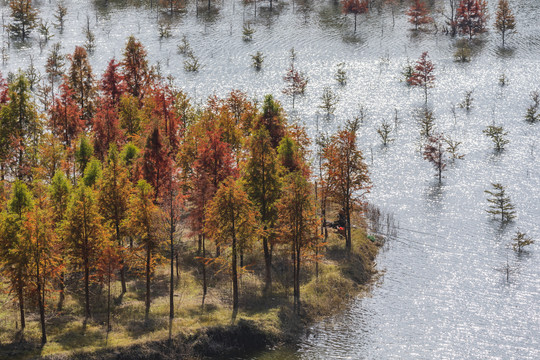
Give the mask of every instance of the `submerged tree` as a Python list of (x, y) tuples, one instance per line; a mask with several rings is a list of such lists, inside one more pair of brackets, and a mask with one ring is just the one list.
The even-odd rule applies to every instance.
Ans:
[(508, 222), (514, 219), (515, 217), (514, 205), (511, 202), (510, 197), (506, 195), (506, 191), (503, 185), (499, 183), (492, 183), (493, 190), (485, 190), (484, 192), (491, 197), (487, 199), (490, 204), (487, 212), (495, 216), (499, 216), (502, 223)]
[(446, 167), (446, 150), (443, 144), (444, 140), (444, 136), (441, 134), (433, 134), (427, 138), (427, 143), (424, 148), (423, 157), (430, 162), (431, 162), (437, 171), (438, 174), (439, 184), (442, 180), (442, 172)]
[(524, 251), (523, 248), (530, 245), (534, 243), (534, 241), (531, 237), (526, 234), (519, 231), (517, 231), (516, 235), (513, 237), (512, 242), (512, 246), (513, 250), (520, 254)]
[(505, 145), (506, 145), (510, 142), (505, 137), (509, 133), (504, 131), (503, 127), (499, 126), (491, 125), (489, 126), (483, 130), (483, 132), (486, 136), (490, 137), (494, 144), (495, 150), (498, 152), (504, 150)]
[(460, 33), (468, 35), (470, 40), (476, 34), (486, 31), (487, 9), (487, 5), (484, 0), (461, 0), (456, 12), (456, 16), (457, 26)]
[(415, 30), (418, 30), (419, 26), (433, 22), (433, 19), (429, 15), (429, 11), (426, 6), (424, 2), (420, 0), (414, 0), (414, 2), (406, 13), (409, 17), (409, 22), (415, 26)]
[(31, 32), (37, 25), (37, 16), (38, 12), (34, 7), (31, 0), (11, 0), (9, 4), (11, 11), (11, 15), (13, 19), (12, 23), (8, 25), (8, 29), (12, 35), (19, 38), (24, 41), (28, 38)]
[(348, 14), (354, 14), (354, 32), (356, 32), (357, 26), (357, 15), (367, 13), (369, 9), (369, 4), (368, 0), (343, 0), (342, 3), (343, 13)]
[(502, 40), (502, 47), (506, 46), (505, 45), (505, 37), (507, 33), (514, 31), (515, 27), (515, 18), (507, 0), (499, 0), (496, 15), (496, 21), (494, 25), (496, 30), (501, 34)]
[(433, 73), (434, 69), (434, 65), (428, 58), (428, 53), (424, 52), (416, 63), (411, 77), (410, 78), (409, 84), (415, 86), (419, 86), (423, 88), (425, 97), (425, 103), (427, 104), (428, 93), (428, 89), (434, 86), (435, 77)]
[(333, 115), (334, 114), (336, 106), (339, 101), (339, 99), (338, 95), (334, 92), (332, 90), (330, 87), (325, 87), (321, 96), (321, 98), (322, 104), (318, 106), (325, 111), (327, 120), (329, 120), (332, 114)]
[(532, 102), (532, 104), (528, 107), (527, 112), (525, 116), (525, 120), (531, 123), (535, 122), (540, 121), (540, 115), (539, 111), (540, 103), (540, 95), (538, 91), (533, 91), (530, 95)]
[(308, 80), (305, 75), (299, 72), (295, 67), (293, 62), (291, 62), (290, 66), (286, 74), (283, 78), (287, 85), (283, 90), (283, 93), (292, 97), (293, 101), (293, 110), (295, 103), (295, 99), (297, 95), (303, 95), (307, 86)]

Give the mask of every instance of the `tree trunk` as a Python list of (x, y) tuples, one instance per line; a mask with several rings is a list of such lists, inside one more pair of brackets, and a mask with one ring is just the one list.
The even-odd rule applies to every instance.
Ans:
[(89, 261), (88, 256), (89, 255), (85, 254), (84, 264), (85, 280), (84, 278), (85, 296), (85, 322), (89, 319), (91, 315), (90, 308), (90, 304), (89, 283), (90, 272), (89, 267)]
[[(122, 295), (126, 293), (127, 291), (126, 281), (125, 276), (125, 269), (123, 255), (120, 260), (120, 277), (121, 281)], [(122, 240), (120, 234), (120, 226), (119, 221), (116, 221), (115, 228), (116, 226), (116, 234), (117, 242), (121, 249), (123, 247)]]
[(57, 308), (58, 311), (62, 311), (65, 298), (65, 273), (63, 272), (60, 273), (59, 284), (59, 298)]
[(351, 228), (350, 215), (350, 204), (348, 198), (347, 200), (345, 211), (346, 221), (345, 227), (346, 226), (345, 232), (346, 230), (346, 252), (349, 254), (351, 252), (352, 246)]
[(265, 265), (265, 280), (264, 295), (266, 296), (270, 295), (270, 294), (272, 290), (272, 279), (271, 270), (272, 256), (271, 251), (269, 247), (268, 239), (265, 237), (263, 240), (263, 245)]
[(355, 14), (354, 17), (354, 33), (356, 33), (357, 27), (357, 14)]
[(170, 319), (174, 319), (174, 228), (173, 215), (171, 210), (171, 214), (170, 243), (170, 292), (169, 296), (170, 310), (169, 315)]
[(232, 226), (232, 274), (233, 296), (233, 308), (232, 321), (234, 322), (236, 318), (238, 311), (238, 304), (239, 300), (238, 291), (238, 284), (237, 261), (237, 241), (235, 232), (234, 211), (233, 209)]
[(146, 286), (145, 307), (145, 317), (146, 323), (149, 319), (150, 303), (150, 281), (151, 259), (151, 255), (150, 246), (148, 243), (147, 247), (146, 262)]
[(112, 270), (109, 262), (107, 278), (107, 334), (109, 333), (111, 329), (110, 322), (110, 312), (111, 292), (111, 274)]
[(24, 298), (22, 281), (20, 279), (17, 287), (18, 297), (20, 315), (21, 329), (22, 330), (26, 329), (25, 328), (25, 317)]
[(297, 244), (296, 255), (296, 288), (297, 286), (296, 293), (296, 302), (297, 312), (300, 313), (300, 309), (301, 305), (300, 300), (300, 270), (301, 258), (300, 254), (301, 250), (300, 248), (300, 244)]
[(38, 304), (40, 315), (40, 322), (42, 335), (41, 340), (41, 344), (45, 344), (47, 341), (46, 331), (45, 316), (45, 308), (43, 299), (42, 292), (44, 293), (44, 289), (42, 287), (42, 282), (40, 278), (40, 272), (39, 261), (37, 262), (36, 271), (37, 294), (38, 300)]
[(201, 262), (202, 266), (203, 286), (202, 306), (204, 310), (204, 307), (205, 300), (207, 293), (207, 285), (206, 272), (205, 255), (206, 257), (205, 242), (204, 236), (205, 235), (201, 234), (199, 236), (201, 240), (202, 248), (202, 260)]

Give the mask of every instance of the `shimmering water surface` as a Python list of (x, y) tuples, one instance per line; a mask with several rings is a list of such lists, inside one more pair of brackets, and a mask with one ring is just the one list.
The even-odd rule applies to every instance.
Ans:
[[(369, 163), (374, 186), (368, 200), (387, 212), (393, 213), (399, 225), (398, 234), (378, 256), (378, 268), (383, 275), (369, 297), (354, 301), (346, 312), (314, 326), (294, 349), (279, 349), (256, 356), (261, 359), (385, 359), (390, 358), (435, 359), (540, 359), (540, 248), (534, 243), (527, 254), (516, 256), (508, 245), (517, 228), (540, 241), (540, 230), (537, 219), (540, 214), (539, 124), (529, 124), (522, 120), (530, 103), (529, 92), (540, 88), (540, 2), (536, 0), (514, 0), (511, 4), (515, 12), (518, 32), (508, 39), (508, 50), (500, 50), (500, 38), (492, 29), (475, 43), (472, 62), (463, 64), (452, 61), (456, 40), (440, 32), (410, 32), (403, 6), (398, 9), (393, 27), (389, 8), (374, 9), (367, 17), (359, 16), (358, 32), (354, 35), (352, 19), (341, 15), (339, 5), (331, 1), (280, 2), (270, 13), (267, 3), (259, 4), (255, 18), (254, 6), (231, 0), (216, 3), (211, 13), (201, 9), (197, 17), (193, 1), (188, 4), (186, 13), (170, 17), (142, 2), (67, 0), (68, 14), (65, 33), (56, 35), (41, 51), (36, 38), (25, 44), (11, 43), (3, 73), (27, 67), (31, 60), (41, 70), (52, 43), (60, 41), (66, 54), (83, 42), (87, 17), (98, 41), (91, 59), (95, 71), (100, 75), (111, 57), (119, 59), (127, 36), (133, 34), (143, 42), (152, 61), (164, 75), (172, 74), (178, 87), (186, 90), (196, 102), (204, 102), (209, 95), (225, 96), (231, 89), (242, 89), (255, 99), (272, 92), (282, 102), (292, 118), (307, 125), (312, 136), (318, 126), (331, 132), (364, 107), (367, 115), (360, 131), (360, 143)], [(399, 80), (403, 65), (418, 58), (426, 50), (436, 66), (436, 85), (430, 92), (428, 103), (436, 118), (436, 129), (461, 142), (461, 151), (466, 157), (449, 165), (440, 186), (434, 176), (434, 169), (420, 156), (418, 127), (412, 113), (423, 104), (423, 91), (409, 88)], [(493, 181), (504, 183), (516, 207), (518, 218), (504, 229), (489, 219), (485, 211), (487, 206), (485, 192)], [(291, 99), (281, 93), (291, 47), (297, 52), (296, 67), (310, 77), (306, 95), (297, 99), (294, 112)], [(197, 73), (184, 73), (182, 56), (175, 49), (185, 34), (204, 67)], [(331, 86), (341, 97), (332, 122), (318, 121), (323, 87)], [(488, 124), (502, 125), (508, 132), (509, 144), (504, 152), (497, 155), (482, 131)], [(399, 120), (391, 136), (396, 140), (384, 148), (375, 130), (383, 120), (392, 122), (396, 108)], [(339, 87), (334, 79), (337, 64), (345, 61), (349, 79), (346, 87)], [(159, 41), (157, 19), (171, 21), (173, 37)], [(42, 18), (51, 22), (56, 0), (37, 2)], [(262, 72), (251, 69), (251, 55), (258, 51), (266, 55)], [(242, 22), (251, 22), (256, 30), (252, 42), (242, 41)], [(473, 90), (473, 107), (468, 113), (457, 106), (468, 90)], [(434, 1), (433, 10), (440, 31), (446, 1)], [(508, 263), (513, 270), (508, 283), (501, 269)], [(498, 80), (503, 72), (509, 84), (501, 88)], [(490, 1), (491, 23), (494, 19), (495, 1)], [(1, 7), (7, 22), (7, 0)]]

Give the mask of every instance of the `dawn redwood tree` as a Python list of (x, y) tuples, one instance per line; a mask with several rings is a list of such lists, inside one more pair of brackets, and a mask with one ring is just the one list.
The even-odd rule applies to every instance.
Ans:
[(104, 97), (110, 100), (110, 102), (116, 106), (118, 105), (122, 96), (127, 90), (123, 75), (120, 73), (119, 68), (122, 64), (116, 62), (114, 58), (109, 62), (101, 80), (100, 87)]
[(275, 237), (275, 223), (277, 216), (275, 204), (280, 195), (280, 185), (279, 168), (276, 150), (273, 148), (269, 131), (264, 127), (255, 130), (247, 142), (247, 147), (249, 154), (247, 161), (244, 167), (244, 178), (246, 191), (259, 213), (265, 263), (265, 281), (264, 294), (267, 295), (271, 292), (272, 280), (272, 263), (273, 241)]
[(168, 86), (159, 86), (154, 89), (152, 93), (152, 100), (151, 112), (153, 117), (157, 119), (159, 123), (167, 143), (171, 156), (177, 153), (179, 147), (182, 129), (181, 128), (181, 118), (177, 113), (175, 107), (175, 97), (173, 91), (172, 92)]
[(49, 109), (50, 118), (49, 119), (49, 126), (54, 135), (61, 139), (66, 147), (70, 147), (72, 140), (76, 138), (84, 129), (84, 122), (82, 119), (82, 113), (74, 98), (74, 92), (65, 81), (60, 86), (60, 95), (55, 98), (52, 105)]
[(119, 145), (123, 139), (123, 132), (120, 127), (117, 108), (112, 99), (100, 97), (97, 101), (98, 108), (93, 119), (94, 147), (96, 157), (103, 161), (111, 145)]
[(475, 35), (483, 32), (486, 30), (487, 10), (487, 4), (482, 0), (461, 0), (456, 11), (456, 16), (457, 26), (460, 33), (468, 35), (470, 40)]
[(255, 209), (252, 204), (240, 181), (233, 178), (235, 177), (230, 177), (222, 182), (213, 199), (208, 205), (205, 223), (205, 232), (222, 245), (230, 249), (230, 265), (233, 295), (233, 310), (232, 317), (233, 323), (236, 318), (238, 310), (239, 297), (238, 284), (238, 253), (241, 248), (246, 248), (255, 235), (256, 229)]
[(58, 247), (56, 253), (60, 255), (59, 258), (60, 263), (59, 266), (62, 270), (59, 274), (59, 297), (57, 307), (58, 311), (62, 310), (65, 297), (65, 265), (64, 256), (66, 253), (66, 248), (63, 234), (61, 224), (65, 220), (71, 193), (71, 185), (64, 173), (59, 169), (53, 176), (49, 189), (50, 205), (52, 209), (52, 215), (53, 227), (56, 232), (58, 243), (57, 241)]
[(427, 104), (428, 93), (428, 89), (434, 86), (435, 77), (433, 73), (435, 67), (432, 62), (428, 58), (428, 52), (424, 52), (416, 63), (414, 68), (413, 73), (410, 79), (409, 84), (413, 86), (419, 86), (423, 88), (425, 97), (425, 103)]
[(311, 190), (311, 185), (300, 171), (296, 171), (287, 175), (284, 180), (283, 190), (283, 194), (279, 201), (277, 206), (279, 215), (278, 226), (281, 239), (292, 245), (293, 254), (293, 287), (294, 309), (298, 314), (300, 311), (300, 285), (301, 263), (303, 257), (308, 248), (315, 246), (317, 237), (317, 222), (315, 214), (315, 204)]
[(489, 209), (485, 210), (490, 214), (496, 217), (500, 215), (500, 219), (502, 224), (509, 222), (515, 218), (514, 206), (511, 202), (510, 197), (506, 195), (506, 191), (503, 185), (499, 183), (492, 183), (492, 190), (483, 191), (491, 197), (486, 200), (489, 202)]
[(151, 76), (148, 64), (147, 55), (146, 51), (143, 46), (134, 36), (129, 36), (123, 55), (123, 59), (121, 63), (122, 69), (121, 73), (127, 86), (127, 92), (141, 101), (144, 96), (146, 91), (151, 81)]
[(25, 294), (27, 291), (29, 271), (29, 259), (30, 255), (27, 243), (22, 233), (23, 222), (27, 213), (32, 207), (32, 196), (25, 184), (17, 180), (13, 185), (11, 198), (8, 202), (7, 207), (0, 215), (0, 268), (4, 277), (9, 280), (11, 291), (16, 294), (19, 309), (21, 330), (24, 330), (26, 326), (25, 309)]
[(340, 131), (332, 137), (328, 145), (323, 149), (324, 165), (325, 170), (328, 174), (329, 187), (331, 196), (341, 208), (345, 216), (345, 239), (347, 252), (350, 253), (352, 248), (351, 225), (351, 213), (364, 194), (369, 191), (371, 182), (369, 177), (367, 165), (364, 161), (362, 153), (357, 147), (356, 138), (358, 125), (355, 121), (348, 124), (347, 128)]
[(143, 177), (151, 186), (154, 192), (154, 201), (157, 202), (164, 190), (164, 184), (166, 183), (167, 175), (171, 170), (171, 160), (168, 155), (169, 151), (164, 143), (162, 134), (157, 126), (155, 126), (146, 140), (146, 145), (140, 158), (140, 170)]
[(193, 132), (189, 136), (189, 140), (185, 142), (179, 159), (189, 185), (188, 199), (192, 206), (189, 217), (190, 226), (193, 232), (198, 238), (198, 259), (201, 265), (203, 294), (202, 305), (204, 306), (207, 290), (206, 267), (207, 258), (206, 239), (204, 228), (206, 207), (215, 194), (221, 182), (236, 172), (234, 167), (232, 155), (229, 145), (221, 140), (221, 130), (207, 130), (195, 125), (190, 128)]
[(95, 111), (94, 98), (96, 91), (92, 69), (91, 65), (90, 65), (87, 52), (84, 47), (76, 46), (73, 54), (68, 55), (67, 57), (70, 62), (70, 67), (68, 71), (67, 77), (70, 88), (73, 90), (73, 98), (80, 108), (82, 114), (82, 118), (86, 121), (86, 126), (91, 125), (91, 121)]
[(179, 180), (176, 166), (172, 166), (172, 170), (167, 173), (167, 177), (165, 187), (163, 198), (162, 197), (163, 216), (169, 238), (170, 273), (169, 290), (169, 302), (170, 336), (172, 329), (172, 320), (174, 317), (174, 260), (176, 254), (177, 276), (179, 276), (179, 255), (175, 248), (175, 235), (177, 227), (177, 224), (180, 220), (180, 209), (183, 203), (184, 198)]
[(495, 152), (500, 152), (504, 150), (505, 146), (510, 142), (507, 140), (506, 135), (508, 135), (508, 132), (504, 131), (503, 126), (490, 125), (482, 131), (486, 136), (490, 137), (494, 145)]
[(84, 175), (87, 166), (92, 158), (94, 153), (94, 149), (90, 141), (84, 134), (80, 138), (76, 146), (75, 151), (75, 160), (78, 166), (80, 174)]
[(285, 115), (280, 103), (274, 99), (273, 95), (266, 95), (262, 107), (262, 112), (255, 120), (253, 128), (258, 129), (263, 127), (268, 130), (271, 140), (272, 147), (277, 148), (286, 131), (286, 124)]
[(282, 91), (285, 94), (292, 97), (293, 103), (293, 108), (294, 110), (295, 100), (296, 96), (304, 94), (307, 86), (308, 80), (305, 75), (301, 73), (294, 67), (294, 63), (291, 64), (286, 74), (283, 78), (287, 85)]
[(11, 0), (9, 4), (11, 11), (11, 15), (14, 21), (7, 26), (11, 34), (16, 37), (21, 39), (22, 41), (26, 40), (29, 36), (31, 32), (38, 24), (37, 20), (37, 16), (38, 12), (34, 7), (31, 0)]
[(60, 263), (60, 256), (54, 252), (59, 248), (56, 245), (56, 233), (53, 226), (53, 222), (51, 214), (52, 209), (49, 205), (49, 200), (43, 183), (34, 183), (34, 206), (26, 213), (26, 217), (23, 224), (23, 234), (27, 246), (29, 258), (29, 272), (31, 276), (31, 282), (34, 288), (32, 292), (37, 300), (40, 318), (41, 336), (41, 344), (47, 343), (47, 336), (45, 318), (45, 304), (47, 288), (47, 284), (51, 282), (56, 278)]
[(36, 174), (36, 178), (43, 179), (47, 181), (51, 181), (55, 174), (65, 163), (66, 150), (60, 139), (59, 139), (51, 133), (47, 132), (41, 137), (38, 152), (40, 155), (39, 162), (39, 166)]
[(97, 268), (103, 250), (110, 237), (109, 231), (103, 224), (103, 218), (100, 212), (96, 198), (95, 191), (81, 183), (74, 192), (70, 200), (66, 213), (66, 217), (62, 225), (62, 236), (66, 243), (71, 265), (77, 270), (83, 272), (85, 307), (84, 305), (85, 325), (91, 315), (90, 296), (90, 285), (91, 279)]
[(531, 237), (524, 233), (518, 230), (512, 240), (512, 246), (513, 250), (520, 254), (524, 251), (524, 247), (528, 246), (534, 243), (534, 241)]
[(120, 122), (120, 126), (124, 131), (124, 135), (127, 140), (132, 140), (139, 134), (141, 129), (142, 113), (141, 109), (139, 109), (139, 100), (131, 94), (126, 93), (120, 97), (120, 101), (118, 105), (118, 114)]
[(114, 143), (110, 148), (106, 163), (100, 183), (98, 198), (100, 209), (105, 221), (113, 229), (116, 245), (115, 256), (119, 256), (119, 265), (122, 293), (123, 294), (127, 291), (126, 282), (124, 244), (125, 229), (122, 225), (126, 218), (129, 199), (132, 186), (127, 168), (121, 162), (120, 155)]
[(424, 2), (420, 0), (415, 0), (411, 6), (408, 10), (406, 14), (409, 18), (409, 22), (415, 26), (415, 30), (418, 30), (418, 27), (425, 24), (431, 23), (433, 20), (429, 15), (429, 11), (426, 6)]
[(45, 66), (45, 70), (49, 77), (51, 83), (51, 87), (53, 87), (56, 80), (57, 79), (64, 74), (65, 59), (65, 55), (61, 54), (60, 50), (61, 50), (61, 43), (55, 43), (51, 48), (47, 58)]
[(107, 318), (106, 322), (107, 334), (111, 331), (111, 321), (110, 317), (111, 311), (111, 282), (114, 280), (116, 271), (121, 268), (121, 257), (119, 253), (120, 249), (116, 246), (109, 242), (103, 249), (101, 256), (98, 262), (97, 271), (97, 275), (99, 279), (100, 283), (106, 283), (107, 289)]
[(14, 81), (9, 85), (8, 94), (9, 101), (5, 105), (0, 108), (0, 115), (1, 135), (7, 143), (6, 155), (3, 163), (10, 167), (14, 177), (20, 180), (32, 178), (31, 170), (32, 156), (37, 155), (31, 149), (33, 144), (37, 147), (42, 132), (41, 119), (38, 115), (28, 80), (23, 72), (19, 72), (15, 77)]
[(354, 32), (356, 32), (357, 26), (357, 15), (367, 13), (369, 9), (369, 0), (342, 0), (342, 9), (343, 13), (348, 14), (354, 14)]
[(513, 13), (510, 8), (508, 0), (499, 0), (496, 15), (495, 29), (501, 34), (502, 38), (502, 47), (506, 46), (505, 45), (505, 37), (506, 33), (514, 31), (515, 27), (515, 18)]
[(428, 137), (426, 145), (424, 146), (424, 150), (423, 155), (424, 159), (429, 161), (434, 166), (437, 171), (439, 182), (439, 184), (442, 180), (442, 171), (445, 170), (447, 161), (446, 154), (446, 148), (444, 144), (444, 136), (441, 134), (434, 134)]
[(151, 278), (155, 264), (155, 260), (154, 255), (159, 245), (158, 227), (160, 211), (157, 205), (153, 202), (154, 196), (154, 191), (151, 185), (144, 180), (139, 180), (129, 202), (128, 211), (125, 222), (128, 233), (138, 239), (142, 250), (145, 254), (145, 270), (146, 284), (145, 307), (145, 320), (148, 321), (149, 317), (151, 298)]
[(302, 169), (303, 162), (301, 158), (298, 150), (298, 146), (294, 140), (290, 136), (286, 135), (282, 139), (277, 149), (277, 153), (279, 162), (284, 172), (294, 172)]

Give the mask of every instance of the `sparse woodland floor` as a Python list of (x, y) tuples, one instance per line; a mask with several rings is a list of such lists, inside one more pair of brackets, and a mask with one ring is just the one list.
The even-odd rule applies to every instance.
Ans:
[(16, 329), (17, 311), (4, 290), (0, 296), (0, 359), (28, 359), (42, 356), (53, 359), (74, 358), (194, 358), (210, 356), (225, 356), (229, 353), (259, 350), (265, 346), (294, 341), (302, 332), (304, 326), (326, 316), (330, 316), (346, 306), (351, 299), (368, 288), (369, 281), (375, 272), (373, 266), (378, 246), (367, 238), (366, 231), (361, 227), (353, 229), (353, 252), (348, 258), (345, 252), (343, 240), (330, 228), (328, 245), (323, 248), (323, 259), (318, 263), (319, 274), (317, 279), (314, 263), (306, 261), (302, 271), (303, 276), (301, 289), (302, 313), (300, 317), (294, 315), (292, 307), (292, 264), (281, 261), (274, 264), (273, 295), (269, 300), (262, 297), (264, 270), (262, 256), (246, 258), (247, 271), (242, 275), (240, 283), (240, 309), (235, 326), (231, 325), (231, 290), (230, 279), (225, 271), (210, 271), (209, 289), (204, 310), (201, 306), (202, 290), (198, 265), (195, 260), (196, 242), (190, 240), (182, 243), (181, 273), (175, 288), (175, 318), (172, 324), (171, 335), (173, 340), (169, 344), (169, 266), (165, 257), (154, 275), (150, 321), (144, 324), (144, 275), (131, 274), (127, 293), (120, 299), (121, 288), (118, 280), (113, 284), (112, 329), (107, 335), (106, 326), (106, 289), (95, 286), (93, 290), (93, 316), (84, 330), (82, 293), (74, 292), (75, 280), (69, 285), (63, 312), (55, 311), (56, 301), (49, 303), (47, 311), (48, 343), (41, 349), (39, 321), (37, 311), (29, 311), (23, 340)]

